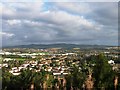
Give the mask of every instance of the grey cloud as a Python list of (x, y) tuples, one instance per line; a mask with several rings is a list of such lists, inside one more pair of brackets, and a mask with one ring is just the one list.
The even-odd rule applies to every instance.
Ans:
[[(54, 6), (50, 6), (49, 8), (45, 10), (42, 8), (46, 7), (42, 4), (37, 3), (37, 7), (34, 5), (30, 7), (31, 6), (26, 7), (27, 3), (21, 3), (18, 6), (16, 2), (13, 6), (9, 5), (12, 3), (7, 3), (9, 4), (8, 6), (4, 5), (5, 8), (2, 10), (6, 10), (10, 12), (3, 11), (3, 21), (2, 25), (3, 27), (3, 31), (8, 33), (12, 33), (15, 35), (11, 38), (5, 39), (7, 38), (3, 37), (3, 45), (12, 45), (21, 44), (40, 43), (51, 43), (64, 42), (69, 43), (88, 44), (110, 44), (112, 45), (117, 43), (117, 11), (112, 11), (117, 8), (116, 3), (94, 3), (80, 4), (81, 6), (80, 5), (79, 7), (79, 3), (73, 3), (72, 2), (74, 8), (76, 4), (78, 5), (76, 9), (75, 7), (72, 11), (69, 5), (66, 5), (70, 3), (64, 3), (64, 6), (61, 6), (55, 3), (54, 2)], [(39, 8), (36, 10), (34, 8)], [(51, 4), (53, 4), (52, 1)], [(80, 7), (80, 12), (79, 10)]]

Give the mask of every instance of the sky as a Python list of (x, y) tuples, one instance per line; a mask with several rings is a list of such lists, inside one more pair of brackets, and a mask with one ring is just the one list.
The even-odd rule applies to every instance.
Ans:
[(18, 45), (37, 44), (49, 44), (58, 43), (79, 44), (84, 44), (95, 45), (93, 44), (102, 45), (117, 45), (118, 43), (118, 3), (116, 2), (46, 2), (40, 1), (42, 2), (3, 2), (2, 5), (2, 9), (0, 9), (0, 14), (2, 17), (2, 31), (0, 31), (0, 33), (2, 40), (2, 45), (5, 46)]

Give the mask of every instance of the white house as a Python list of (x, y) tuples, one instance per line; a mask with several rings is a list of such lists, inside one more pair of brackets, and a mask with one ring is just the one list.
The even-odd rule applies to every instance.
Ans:
[(109, 60), (108, 63), (111, 64), (115, 64), (113, 60)]

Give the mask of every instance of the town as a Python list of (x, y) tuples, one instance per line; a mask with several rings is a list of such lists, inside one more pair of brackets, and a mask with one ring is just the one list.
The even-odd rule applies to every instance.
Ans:
[[(0, 68), (2, 71), (2, 75), (4, 75), (2, 78), (3, 86), (2, 84), (2, 89), (5, 90), (16, 90), (34, 90), (43, 89), (47, 90), (47, 88), (57, 90), (55, 89), (62, 90), (76, 90), (76, 89), (80, 90), (83, 88), (88, 90), (92, 88), (110, 88), (117, 90), (117, 88), (120, 88), (120, 76), (119, 78), (120, 70), (119, 49), (119, 47), (105, 47), (107, 48), (95, 49), (91, 49), (71, 48), (72, 49), (54, 48), (38, 49), (30, 48), (3, 48), (0, 53), (1, 57), (0, 63)], [(109, 78), (106, 79), (105, 77), (108, 77), (109, 74)], [(18, 79), (18, 77), (21, 77), (22, 79)], [(106, 81), (104, 80), (110, 80), (110, 82)], [(23, 82), (18, 81), (23, 80)], [(20, 84), (22, 83), (27, 83), (25, 84)], [(15, 82), (15, 78), (17, 78), (16, 80)], [(99, 74), (98, 76), (96, 75)], [(103, 74), (104, 76), (101, 75)]]
[(119, 8), (120, 4), (118, 0), (57, 0), (1, 0), (0, 5), (1, 3), (0, 14), (1, 18), (0, 45), (0, 89), (3, 90), (120, 90), (120, 61), (119, 54), (120, 56), (119, 33)]

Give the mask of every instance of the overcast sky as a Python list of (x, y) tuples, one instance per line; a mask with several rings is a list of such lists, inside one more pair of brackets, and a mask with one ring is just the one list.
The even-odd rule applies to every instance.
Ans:
[(87, 3), (79, 2), (29, 2), (23, 2), (19, 3), (11, 2), (4, 2), (6, 3), (2, 3), (2, 30), (0, 33), (1, 36), (2, 34), (2, 42), (3, 46), (15, 45), (34, 44), (40, 44), (63, 43), (83, 44), (87, 44), (110, 45), (117, 45), (118, 43), (118, 3), (108, 2), (85, 2)]

